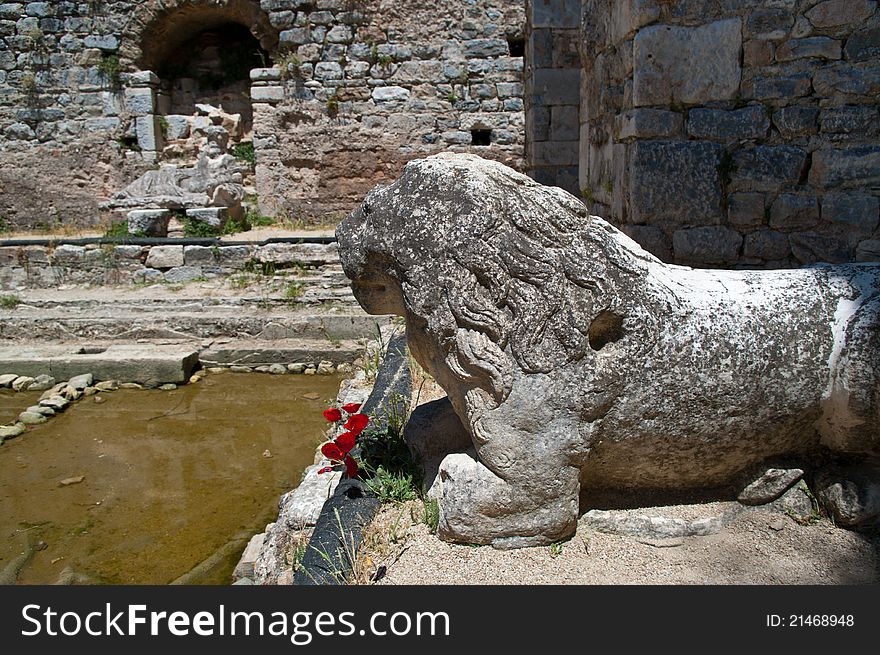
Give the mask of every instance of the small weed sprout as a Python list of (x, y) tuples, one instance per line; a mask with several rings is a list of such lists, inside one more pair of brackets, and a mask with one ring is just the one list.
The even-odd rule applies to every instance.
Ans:
[(423, 521), (432, 534), (436, 534), (438, 530), (440, 516), (439, 507), (439, 502), (435, 499), (429, 499), (424, 502), (423, 511)]
[(303, 283), (296, 281), (291, 281), (286, 284), (284, 292), (284, 298), (290, 302), (294, 302), (300, 299), (304, 295), (306, 288)]
[(98, 64), (98, 68), (99, 72), (110, 88), (119, 88), (121, 84), (121, 75), (122, 69), (119, 56), (115, 54), (104, 54), (101, 60)]
[(252, 168), (256, 165), (256, 156), (254, 146), (252, 142), (242, 142), (233, 146), (230, 153), (237, 159), (247, 164)]
[(15, 308), (23, 302), (20, 297), (11, 293), (10, 295), (0, 295), (0, 309), (10, 310)]

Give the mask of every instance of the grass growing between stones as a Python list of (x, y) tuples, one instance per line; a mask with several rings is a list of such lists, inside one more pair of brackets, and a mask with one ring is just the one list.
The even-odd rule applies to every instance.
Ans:
[(10, 295), (0, 295), (0, 309), (14, 309), (23, 302), (20, 297), (11, 293)]

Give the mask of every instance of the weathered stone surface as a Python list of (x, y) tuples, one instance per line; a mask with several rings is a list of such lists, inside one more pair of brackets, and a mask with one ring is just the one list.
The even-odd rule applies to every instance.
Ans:
[(244, 578), (252, 579), (254, 575), (254, 564), (258, 558), (266, 537), (266, 533), (260, 533), (252, 537), (245, 548), (238, 563), (233, 572), (233, 578), (237, 580)]
[(822, 218), (827, 221), (857, 228), (859, 232), (868, 235), (872, 234), (877, 229), (880, 218), (880, 199), (867, 193), (855, 192), (831, 192), (822, 199)]
[(773, 123), (783, 136), (789, 137), (813, 134), (817, 131), (817, 120), (819, 113), (819, 109), (814, 107), (791, 106), (782, 108), (773, 113)]
[(818, 36), (806, 38), (789, 40), (779, 46), (776, 50), (776, 60), (781, 61), (788, 61), (805, 58), (821, 58), (829, 60), (841, 59), (841, 41), (826, 37)]
[(37, 376), (27, 389), (30, 391), (44, 391), (53, 387), (56, 383), (55, 378), (45, 374), (42, 374)]
[(51, 408), (41, 404), (28, 407), (25, 411), (29, 413), (33, 413), (40, 414), (48, 418), (55, 415), (55, 411)]
[(385, 87), (378, 87), (373, 90), (372, 95), (373, 100), (377, 103), (381, 103), (404, 102), (408, 100), (411, 92), (407, 89), (399, 86), (387, 86)]
[(17, 421), (15, 424), (0, 426), (0, 440), (11, 439), (19, 436), (25, 432), (27, 428), (25, 424)]
[(743, 241), (742, 236), (736, 231), (729, 228), (718, 226), (703, 227), (680, 229), (673, 234), (673, 246), (676, 262), (688, 264), (730, 264), (738, 259)]
[(12, 384), (19, 376), (16, 374), (4, 374), (0, 376), (0, 388), (10, 388)]
[(880, 55), (880, 27), (874, 27), (856, 32), (848, 39), (844, 50), (846, 55), (847, 60), (854, 62), (876, 60)]
[(876, 97), (880, 90), (880, 62), (872, 60), (853, 64), (843, 63), (825, 67), (817, 71), (813, 76), (813, 87), (819, 96), (829, 98), (842, 97), (848, 101), (850, 96), (867, 97)]
[(642, 141), (633, 144), (630, 165), (630, 184), (632, 221), (638, 223), (667, 218), (679, 218), (685, 211), (691, 224), (715, 223), (721, 214), (721, 183), (718, 171), (721, 154), (720, 146), (710, 143), (688, 142)]
[(787, 35), (794, 23), (794, 16), (792, 12), (783, 7), (763, 7), (759, 6), (748, 14), (745, 26), (745, 32), (747, 36), (759, 39), (782, 39)]
[(861, 262), (880, 262), (880, 239), (871, 239), (860, 242), (856, 251), (856, 261)]
[(822, 132), (837, 134), (855, 134), (863, 137), (874, 136), (880, 131), (880, 114), (877, 107), (853, 106), (847, 106), (823, 111), (820, 118), (820, 124)]
[(782, 185), (798, 183), (806, 166), (808, 155), (803, 149), (793, 146), (758, 146), (751, 149), (737, 151), (733, 157), (734, 169), (732, 174), (734, 183), (740, 186), (748, 186), (755, 190), (776, 190)]
[(810, 264), (818, 262), (839, 263), (850, 261), (852, 257), (852, 248), (844, 241), (838, 238), (820, 234), (810, 233), (791, 234), (790, 240), (793, 255), (801, 262), (805, 264)]
[(37, 425), (47, 422), (48, 418), (41, 413), (25, 411), (18, 415), (18, 422), (28, 425)]
[(155, 246), (150, 249), (145, 265), (150, 268), (161, 269), (178, 267), (184, 265), (184, 246)]
[(688, 133), (691, 137), (723, 141), (731, 141), (739, 139), (759, 139), (765, 137), (770, 126), (770, 122), (766, 109), (762, 106), (753, 106), (731, 111), (708, 109), (695, 109), (690, 112), (688, 118)]
[(82, 390), (92, 385), (94, 379), (92, 373), (87, 373), (73, 377), (67, 382), (67, 386), (71, 387), (78, 390)]
[(847, 467), (841, 466), (830, 466), (818, 472), (815, 478), (814, 485), (816, 496), (838, 525), (846, 527), (859, 527), (875, 523), (880, 516), (880, 470), (874, 462)]
[(809, 458), (820, 443), (833, 451), (870, 455), (880, 450), (877, 349), (880, 345), (880, 266), (852, 265), (773, 272), (693, 270), (662, 264), (601, 218), (588, 216), (578, 200), (558, 188), (544, 187), (498, 163), (466, 155), (443, 154), (409, 163), (397, 183), (376, 189), (337, 229), (342, 264), (358, 300), (369, 313), (405, 315), (411, 353), (444, 388), (479, 457), (452, 453), (443, 460), (434, 490), (441, 506), (440, 535), (446, 539), (507, 547), (546, 544), (571, 534), (577, 521), (581, 491), (593, 489), (690, 488), (729, 482), (744, 469), (783, 454)]
[(869, 0), (826, 0), (809, 9), (805, 15), (813, 26), (821, 28), (832, 27), (850, 24), (858, 25), (870, 16), (876, 10), (876, 2)]
[(839, 149), (828, 148), (819, 150), (813, 153), (809, 179), (811, 184), (824, 188), (841, 185), (857, 185), (863, 187), (869, 184), (880, 182), (880, 145), (865, 145)]
[(804, 473), (802, 469), (787, 469), (771, 468), (741, 491), (737, 498), (742, 504), (753, 505), (766, 504), (780, 497), (783, 493), (800, 480)]
[(128, 212), (127, 219), (128, 230), (130, 234), (139, 236), (160, 237), (167, 237), (168, 233), (168, 226), (171, 216), (171, 211), (162, 209), (150, 209), (146, 210), (133, 210)]
[(757, 100), (792, 99), (808, 95), (811, 91), (812, 76), (808, 73), (796, 73), (788, 75), (779, 75), (757, 76), (748, 83), (743, 85), (745, 95)]
[(285, 97), (284, 87), (278, 86), (253, 86), (251, 89), (251, 98), (253, 102), (275, 103), (283, 101)]
[(775, 229), (784, 229), (788, 230), (809, 228), (815, 226), (819, 220), (819, 205), (817, 199), (813, 196), (806, 196), (784, 193), (774, 201), (771, 207), (769, 226)]
[(317, 266), (329, 263), (335, 263), (339, 261), (338, 251), (335, 244), (324, 245), (320, 244), (271, 243), (257, 248), (254, 254), (255, 259), (261, 263), (270, 263), (282, 265), (301, 264), (299, 265)]
[(44, 407), (48, 407), (57, 412), (63, 411), (65, 409), (70, 405), (69, 401), (61, 396), (54, 395), (46, 399), (41, 400), (39, 404)]
[(788, 236), (778, 232), (765, 230), (755, 232), (745, 235), (743, 246), (743, 256), (747, 258), (758, 258), (770, 261), (777, 261), (786, 259), (791, 253)]
[(164, 272), (164, 280), (169, 283), (183, 283), (190, 282), (204, 278), (202, 268), (198, 266), (185, 266), (174, 267)]
[(736, 227), (752, 227), (762, 225), (765, 220), (765, 196), (761, 193), (733, 193), (728, 198), (728, 221), (731, 226)]
[(218, 230), (222, 230), (229, 218), (229, 208), (225, 207), (208, 207), (206, 208), (194, 208), (186, 210), (186, 216), (190, 219), (207, 225)]
[(723, 516), (719, 516), (689, 520), (624, 510), (620, 511), (606, 511), (593, 509), (586, 513), (582, 520), (583, 525), (598, 531), (612, 534), (632, 536), (649, 539), (664, 539), (694, 536), (705, 536), (719, 533), (723, 526)]
[(650, 253), (659, 259), (670, 264), (674, 261), (674, 256), (670, 239), (666, 235), (663, 230), (656, 226), (642, 225), (625, 225), (620, 229)]
[(184, 266), (200, 266), (205, 265), (210, 266), (216, 264), (215, 249), (211, 247), (201, 246), (184, 246)]
[(740, 54), (742, 43), (742, 28), (740, 19), (730, 19), (692, 28), (663, 25), (649, 26), (639, 31), (634, 40), (634, 56), (633, 99), (636, 106), (666, 104), (672, 102), (697, 103), (734, 98), (738, 89), (741, 75)]
[(11, 384), (12, 389), (17, 392), (24, 391), (28, 390), (30, 386), (34, 383), (35, 379), (33, 377), (25, 376), (20, 376), (15, 379)]
[(668, 138), (680, 135), (683, 131), (684, 119), (682, 113), (665, 110), (638, 108), (616, 117), (617, 140), (624, 141), (634, 138)]

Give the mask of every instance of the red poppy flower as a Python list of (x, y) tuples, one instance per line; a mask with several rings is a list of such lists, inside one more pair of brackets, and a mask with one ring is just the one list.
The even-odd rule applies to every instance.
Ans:
[(349, 478), (353, 478), (357, 477), (359, 471), (358, 466), (356, 462), (350, 455), (346, 454), (344, 462), (346, 467), (346, 473)]
[(343, 427), (347, 430), (355, 433), (356, 434), (360, 434), (367, 425), (369, 421), (369, 416), (359, 413), (351, 415)]
[(331, 466), (327, 466), (322, 468), (318, 471), (319, 476), (321, 474), (332, 472), (335, 468)]
[(349, 403), (342, 406), (342, 409), (349, 414), (353, 414), (359, 411), (362, 405), (358, 403)]
[(338, 461), (342, 461), (346, 455), (346, 453), (342, 451), (336, 443), (332, 442), (327, 442), (321, 448), (322, 454), (329, 459)]
[(335, 422), (339, 421), (343, 417), (339, 409), (335, 407), (331, 407), (323, 411), (323, 416), (330, 422)]
[(345, 432), (337, 437), (334, 441), (343, 453), (349, 453), (354, 447), (358, 434), (354, 432)]

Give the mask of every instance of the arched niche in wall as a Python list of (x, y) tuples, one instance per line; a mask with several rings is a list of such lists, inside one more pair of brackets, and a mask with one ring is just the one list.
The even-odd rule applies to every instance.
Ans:
[(152, 70), (161, 80), (159, 107), (160, 114), (193, 114), (197, 103), (211, 104), (231, 114), (241, 114), (244, 127), (248, 129), (252, 121), (249, 72), (253, 68), (270, 66), (269, 53), (277, 47), (278, 33), (271, 25), (267, 14), (261, 9), (259, 0), (152, 0), (143, 3), (131, 17), (120, 52), (123, 67), (128, 70)]

